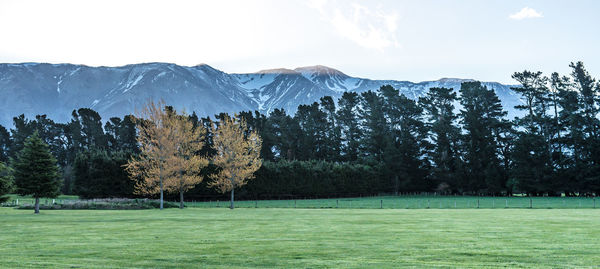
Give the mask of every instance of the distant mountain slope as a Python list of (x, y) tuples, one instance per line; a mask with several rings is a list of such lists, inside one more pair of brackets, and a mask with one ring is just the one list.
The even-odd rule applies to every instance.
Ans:
[[(318, 101), (320, 97), (328, 95), (339, 97), (345, 91), (361, 92), (378, 89), (381, 85), (390, 84), (410, 98), (419, 98), (431, 87), (449, 87), (458, 89), (463, 79), (446, 79), (416, 83), (406, 81), (384, 80), (374, 80), (352, 77), (334, 69), (323, 66), (300, 67), (293, 70), (287, 69), (275, 69), (246, 74), (228, 74), (206, 65), (188, 67), (165, 63), (152, 63), (128, 65), (119, 67), (92, 67), (80, 65), (64, 64), (22, 63), (20, 64), (0, 64), (0, 124), (6, 127), (12, 127), (12, 118), (22, 113), (31, 118), (37, 114), (46, 114), (51, 118), (60, 122), (68, 122), (72, 110), (81, 107), (90, 107), (97, 111), (106, 119), (113, 116), (121, 116), (132, 113), (143, 106), (149, 99), (164, 99), (166, 103), (189, 112), (194, 111), (201, 116), (210, 116), (222, 112), (234, 113), (244, 110), (258, 110), (266, 114), (276, 108), (283, 108), (292, 113), (296, 111), (298, 105)], [(485, 85), (496, 90), (506, 109), (512, 112), (513, 106), (519, 102), (518, 96), (511, 91), (507, 85), (487, 81)]]

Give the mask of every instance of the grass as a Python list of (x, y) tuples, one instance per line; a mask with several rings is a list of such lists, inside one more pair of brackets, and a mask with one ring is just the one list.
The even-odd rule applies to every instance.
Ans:
[(585, 209), (481, 209), (477, 210), (469, 209), (303, 209), (245, 208), (233, 210), (212, 208), (199, 208), (128, 211), (88, 210), (70, 211), (62, 210), (44, 211), (38, 216), (29, 211), (0, 208), (0, 268), (38, 267), (49, 268), (274, 268), (335, 268), (460, 267), (526, 267), (547, 268), (600, 267), (600, 216), (597, 211)]

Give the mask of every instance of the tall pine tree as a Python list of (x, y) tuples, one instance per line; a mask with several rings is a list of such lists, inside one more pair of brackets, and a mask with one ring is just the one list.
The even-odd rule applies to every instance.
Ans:
[(17, 193), (21, 195), (32, 195), (35, 199), (35, 213), (39, 214), (39, 199), (43, 197), (52, 198), (59, 196), (60, 182), (58, 172), (58, 167), (55, 159), (50, 152), (48, 145), (41, 140), (36, 131), (32, 136), (26, 139), (23, 149), (17, 154), (17, 158), (12, 165), (14, 172), (14, 177), (17, 189)]

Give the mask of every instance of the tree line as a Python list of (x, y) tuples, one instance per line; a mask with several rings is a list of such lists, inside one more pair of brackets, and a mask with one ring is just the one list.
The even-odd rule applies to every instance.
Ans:
[[(534, 195), (597, 195), (600, 191), (600, 126), (598, 118), (600, 103), (600, 84), (590, 75), (581, 62), (570, 64), (572, 73), (565, 77), (553, 72), (550, 76), (530, 71), (516, 72), (512, 76), (520, 85), (511, 89), (521, 97), (522, 103), (516, 107), (524, 115), (510, 120), (495, 92), (478, 82), (464, 82), (458, 91), (448, 88), (432, 88), (423, 96), (414, 101), (389, 85), (363, 93), (346, 92), (336, 101), (330, 96), (321, 97), (319, 102), (299, 106), (293, 116), (282, 109), (276, 109), (266, 115), (256, 111), (241, 112), (231, 117), (225, 113), (200, 119), (195, 113), (184, 117), (205, 136), (204, 145), (193, 154), (209, 158), (218, 152), (213, 140), (215, 132), (212, 126), (231, 118), (245, 122), (249, 131), (256, 132), (262, 140), (260, 155), (263, 161), (253, 180), (236, 192), (239, 198), (262, 199), (282, 197), (318, 197), (413, 192), (433, 192), (449, 194), (509, 195), (515, 193)], [(134, 197), (137, 182), (130, 180), (124, 167), (130, 159), (140, 155), (139, 130), (136, 126), (136, 116), (112, 117), (104, 124), (99, 114), (92, 109), (83, 108), (73, 111), (70, 123), (56, 123), (42, 114), (30, 120), (21, 115), (14, 118), (13, 128), (7, 130), (0, 125), (0, 162), (8, 163), (22, 149), (26, 138), (36, 131), (49, 148), (60, 167), (62, 182), (61, 192), (86, 197)], [(215, 197), (221, 194), (204, 181), (187, 190), (187, 196), (192, 198)], [(209, 164), (198, 172), (201, 177), (211, 177), (221, 172), (214, 165)]]

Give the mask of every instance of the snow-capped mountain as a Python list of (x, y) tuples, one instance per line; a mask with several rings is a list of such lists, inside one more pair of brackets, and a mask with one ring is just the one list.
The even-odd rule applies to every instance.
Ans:
[[(67, 122), (73, 110), (82, 107), (89, 107), (99, 112), (104, 119), (134, 113), (136, 109), (140, 109), (149, 99), (162, 99), (179, 110), (194, 111), (200, 116), (212, 116), (221, 112), (233, 113), (245, 110), (258, 110), (264, 113), (268, 113), (276, 108), (282, 108), (293, 114), (299, 105), (311, 103), (324, 96), (340, 97), (344, 91), (362, 92), (377, 89), (383, 85), (390, 84), (410, 98), (419, 98), (431, 87), (450, 87), (457, 90), (465, 79), (445, 79), (416, 83), (407, 81), (385, 80), (374, 80), (352, 77), (332, 68), (321, 66), (302, 67), (294, 69), (274, 69), (245, 74), (229, 74), (215, 69), (207, 65), (200, 65), (188, 67), (165, 63), (152, 63), (128, 65), (119, 67), (91, 67), (82, 65), (62, 64), (23, 63), (19, 64), (0, 64), (0, 124), (6, 127), (12, 127), (12, 117), (24, 113), (29, 119), (38, 114), (46, 114), (57, 122)], [(520, 98), (510, 90), (508, 85), (486, 81), (485, 85), (496, 90), (506, 109), (510, 115)]]

